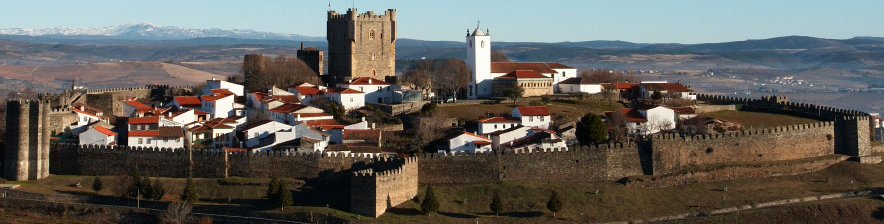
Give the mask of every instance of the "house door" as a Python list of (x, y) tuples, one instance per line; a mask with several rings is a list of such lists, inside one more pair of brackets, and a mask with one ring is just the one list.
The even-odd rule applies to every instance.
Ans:
[(377, 103), (382, 103), (382, 97), (378, 97)]

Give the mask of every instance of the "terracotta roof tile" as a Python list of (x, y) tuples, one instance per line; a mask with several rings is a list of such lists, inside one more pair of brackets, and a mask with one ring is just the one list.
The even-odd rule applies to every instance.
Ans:
[(212, 89), (210, 90), (213, 94), (218, 95), (236, 95), (236, 94), (227, 89)]
[(197, 107), (201, 106), (201, 102), (199, 98), (200, 97), (192, 96), (175, 96), (173, 100), (177, 101), (180, 106), (191, 107)]
[(150, 116), (146, 117), (133, 117), (129, 118), (127, 122), (130, 124), (155, 124), (159, 122), (159, 116)]
[(559, 82), (559, 84), (602, 84), (593, 82), (588, 79), (581, 77), (573, 77)]
[(380, 80), (368, 77), (360, 77), (350, 81), (349, 85), (389, 85), (391, 84)]
[(619, 89), (630, 89), (635, 86), (639, 85), (639, 83), (612, 83), (610, 84)]
[(491, 118), (487, 118), (478, 120), (479, 123), (517, 123), (521, 122), (521, 120), (513, 118), (497, 117), (489, 117)]
[(319, 93), (320, 91), (321, 90), (317, 87), (313, 86), (307, 87), (303, 86), (301, 87), (297, 87), (296, 89), (300, 95), (315, 95)]
[(364, 93), (359, 91), (347, 88), (328, 88), (323, 90), (323, 91), (329, 93), (338, 93), (351, 94), (355, 94)]
[(284, 104), (270, 109), (269, 111), (280, 113), (291, 113), (296, 111), (307, 107), (308, 106), (297, 104)]
[(170, 137), (174, 138), (183, 137), (184, 135), (183, 131), (181, 127), (173, 126), (165, 126), (163, 127), (159, 127), (158, 130), (158, 137)]
[(109, 136), (117, 135), (117, 133), (110, 130), (100, 125), (96, 125), (92, 127), (102, 133)]
[(497, 77), (497, 78), (504, 79), (510, 79), (514, 78), (518, 79), (529, 78), (551, 78), (532, 70), (517, 70), (506, 74), (502, 76)]
[(133, 131), (128, 131), (128, 136), (150, 136), (155, 137), (159, 136), (159, 131), (157, 130), (131, 130)]
[(343, 131), (342, 138), (345, 140), (354, 140), (354, 139), (370, 141), (378, 141), (381, 135), (381, 131), (377, 129), (348, 129)]
[(550, 114), (546, 106), (523, 106), (521, 107), (517, 107), (517, 109), (522, 116), (549, 116)]
[(696, 111), (691, 107), (670, 107), (670, 109), (674, 110), (676, 113), (681, 114), (696, 114)]
[(152, 107), (136, 100), (127, 100), (122, 102), (133, 106), (138, 110), (148, 110), (152, 109)]
[[(631, 122), (646, 122), (648, 121), (638, 110), (630, 108), (619, 108), (616, 112), (623, 116), (626, 121)], [(605, 112), (606, 116), (610, 119), (612, 116), (616, 116), (614, 111), (607, 111)]]
[(491, 73), (509, 73), (518, 70), (531, 70), (540, 73), (557, 73), (545, 62), (491, 62)]

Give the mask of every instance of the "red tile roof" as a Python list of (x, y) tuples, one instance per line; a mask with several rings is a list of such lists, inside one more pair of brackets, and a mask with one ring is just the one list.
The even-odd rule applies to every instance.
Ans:
[[(621, 115), (622, 115), (625, 120), (629, 122), (646, 122), (648, 121), (638, 110), (630, 108), (619, 108), (617, 112)], [(607, 111), (605, 112), (606, 116), (610, 119), (613, 116), (615, 116), (614, 111)]]
[(491, 62), (491, 73), (509, 73), (518, 70), (532, 70), (539, 73), (557, 73), (545, 62)]
[(489, 141), (480, 140), (476, 140), (472, 142), (476, 145), (488, 145), (493, 144)]
[(125, 103), (133, 106), (138, 110), (148, 110), (152, 109), (152, 107), (143, 103), (133, 99), (134, 100), (130, 100), (122, 101)]
[(184, 135), (183, 131), (181, 127), (173, 126), (166, 126), (164, 127), (158, 127), (158, 137), (171, 137), (175, 138), (179, 137), (183, 137)]
[(332, 87), (334, 88), (328, 88), (323, 90), (324, 92), (331, 93), (336, 93), (351, 94), (355, 94), (364, 93), (359, 91), (347, 88), (336, 88)]
[(676, 113), (681, 114), (696, 114), (696, 111), (691, 107), (670, 107), (670, 109), (674, 110)]
[(340, 123), (333, 119), (321, 119), (317, 120), (312, 120), (304, 121), (304, 123), (312, 127), (316, 128), (327, 129), (344, 128), (344, 125), (340, 124)]
[(360, 77), (350, 81), (349, 85), (389, 85), (391, 84), (377, 79), (366, 77)]
[(370, 141), (378, 141), (381, 135), (381, 131), (377, 129), (348, 129), (343, 131), (342, 138), (346, 140), (354, 140), (354, 139)]
[(548, 66), (553, 69), (572, 69), (575, 67), (571, 67), (563, 64), (558, 63), (546, 62), (547, 66)]
[(150, 116), (146, 117), (132, 117), (128, 119), (128, 123), (131, 124), (155, 124), (159, 122), (159, 116)]
[(302, 117), (318, 117), (329, 116), (333, 116), (333, 115), (326, 113), (293, 113), (294, 116), (298, 116), (299, 115)]
[(100, 125), (96, 125), (92, 127), (102, 133), (109, 136), (117, 135), (117, 133), (110, 130)]
[(291, 113), (296, 111), (307, 107), (308, 106), (297, 104), (284, 104), (279, 106), (269, 109), (269, 111), (280, 113)]
[(635, 86), (639, 85), (639, 83), (612, 83), (610, 84), (619, 89), (630, 89)]
[(273, 99), (279, 101), (283, 103), (299, 103), (301, 102), (299, 98), (297, 96), (293, 95), (274, 95), (269, 97)]
[(242, 129), (244, 131), (250, 130), (251, 129), (268, 123), (273, 122), (273, 120), (265, 119), (257, 121), (256, 121), (245, 125)]
[(231, 95), (202, 95), (201, 97), (203, 101), (216, 101), (220, 99), (222, 99), (226, 97), (233, 96)]
[(471, 132), (464, 131), (463, 134), (465, 134), (476, 137), (486, 140), (490, 141), (491, 140), (486, 137), (475, 134)]
[(174, 99), (180, 106), (191, 107), (197, 107), (201, 106), (201, 102), (199, 98), (195, 96), (175, 96)]
[(236, 95), (236, 94), (227, 89), (212, 89), (210, 90), (213, 94), (218, 95)]
[(533, 70), (517, 70), (508, 73), (502, 76), (497, 77), (503, 79), (510, 79), (514, 78), (518, 79), (529, 78), (551, 78)]
[(550, 114), (546, 106), (523, 106), (521, 107), (517, 107), (517, 109), (522, 116), (549, 116)]
[(154, 137), (159, 136), (159, 131), (157, 130), (133, 130), (128, 132), (128, 136), (152, 136)]
[(197, 115), (208, 115), (211, 113), (202, 110), (194, 109), (194, 114)]
[(489, 117), (491, 118), (487, 118), (478, 120), (479, 123), (517, 123), (522, 122), (518, 119), (513, 118), (497, 117)]
[(319, 87), (311, 86), (309, 87), (297, 87), (296, 89), (300, 95), (315, 95), (319, 93), (320, 91)]

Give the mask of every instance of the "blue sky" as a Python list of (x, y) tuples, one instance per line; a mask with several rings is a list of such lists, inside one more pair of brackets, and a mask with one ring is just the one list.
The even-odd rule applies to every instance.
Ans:
[[(379, 12), (389, 8), (397, 9), (400, 37), (430, 40), (449, 40), (462, 41), (466, 29), (475, 27), (477, 20), (482, 20), (482, 26), (491, 29), (495, 41), (537, 41), (546, 42), (600, 40), (619, 40), (649, 43), (691, 43), (718, 42), (766, 38), (790, 35), (800, 35), (840, 39), (858, 36), (884, 36), (884, 0), (765, 0), (624, 0), (614, 1), (586, 0), (524, 0), (502, 1), (452, 0), (428, 1), (424, 0), (354, 1), (360, 11), (369, 10)], [(95, 27), (140, 22), (195, 28), (249, 29), (316, 36), (325, 36), (325, 19), (329, 1), (284, 0), (139, 0), (92, 0), (84, 1), (62, 0), (6, 0), (0, 10), (0, 28)], [(332, 10), (344, 11), (351, 6), (351, 0), (332, 0)]]

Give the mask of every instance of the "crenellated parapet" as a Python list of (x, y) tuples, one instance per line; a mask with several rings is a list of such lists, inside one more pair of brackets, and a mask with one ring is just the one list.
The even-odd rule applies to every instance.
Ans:
[(384, 213), (386, 210), (409, 200), (417, 195), (418, 185), (418, 162), (419, 158), (414, 157), (398, 159), (381, 159), (376, 163), (387, 168), (380, 168), (374, 167), (355, 171), (350, 175), (351, 191), (351, 212), (367, 216), (377, 217)]
[(807, 117), (811, 117), (816, 119), (834, 121), (836, 118), (844, 116), (868, 116), (869, 114), (861, 111), (848, 109), (817, 105), (804, 103), (790, 102), (788, 97), (782, 96), (762, 96), (761, 99), (753, 99), (718, 95), (698, 94), (696, 98), (709, 104), (730, 104), (743, 105), (745, 109), (767, 112), (789, 114)]

